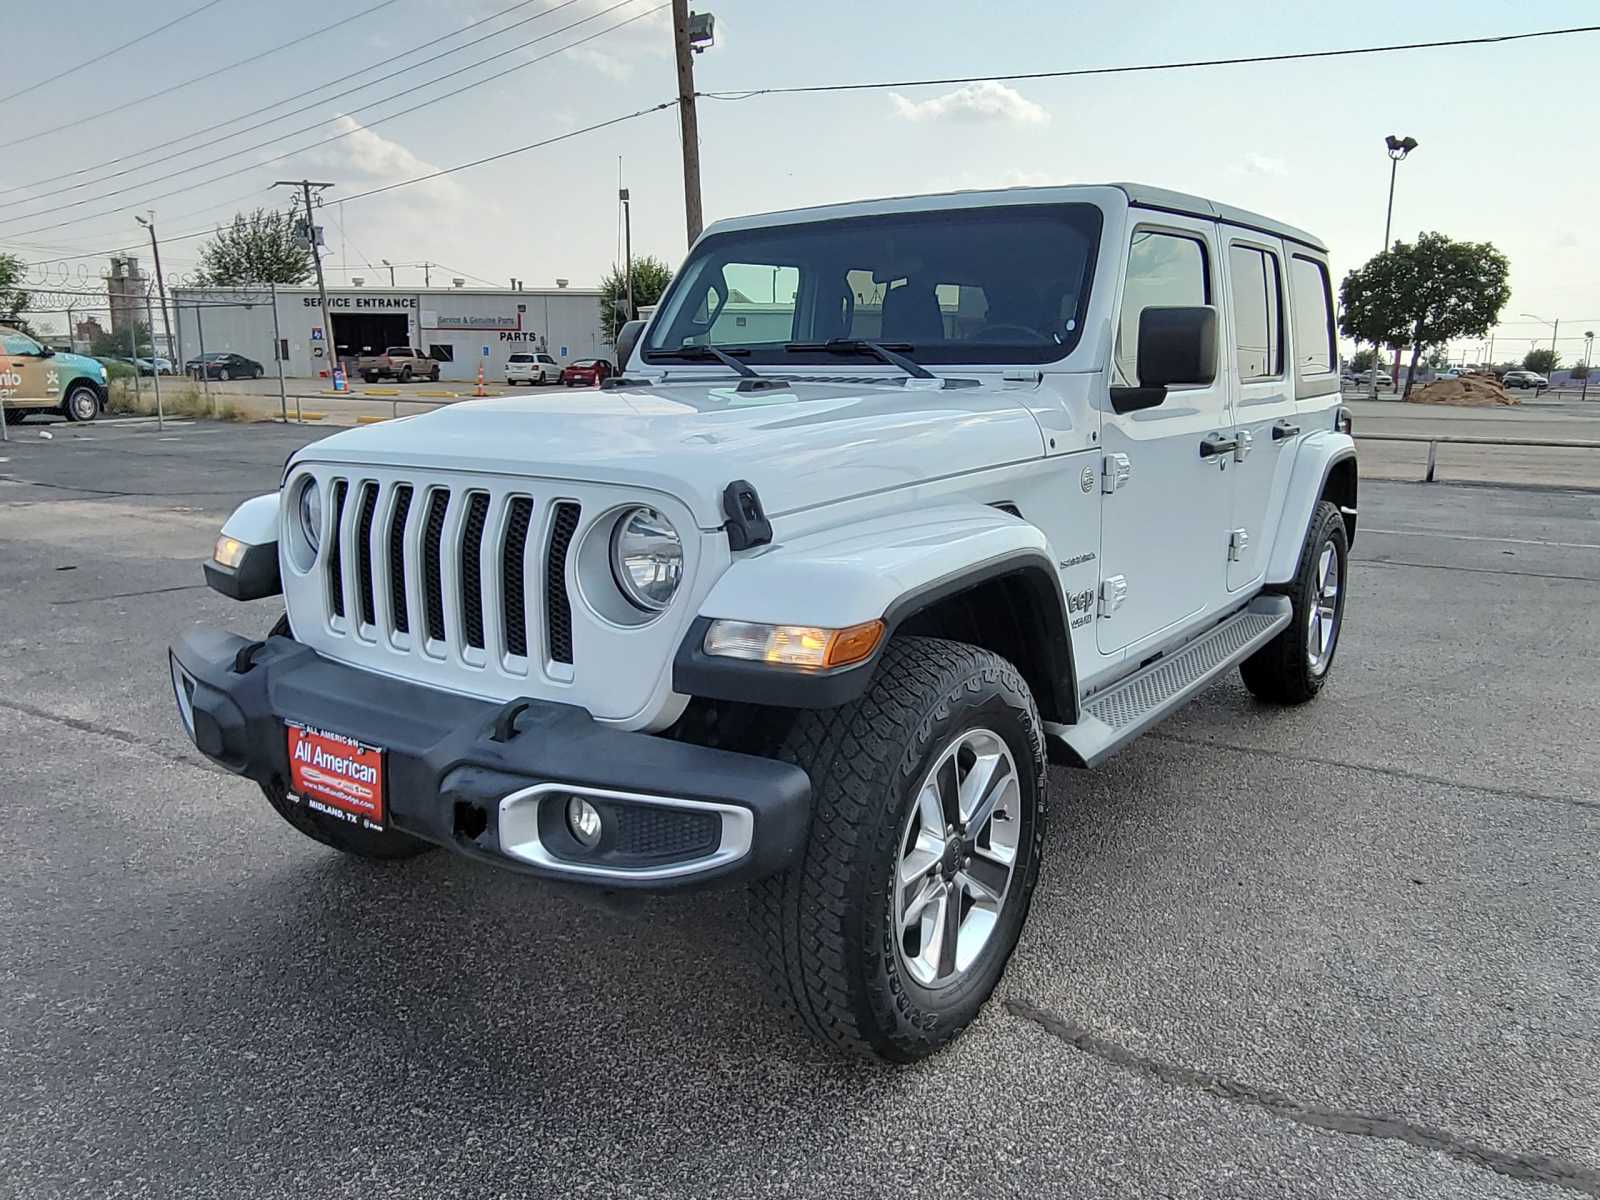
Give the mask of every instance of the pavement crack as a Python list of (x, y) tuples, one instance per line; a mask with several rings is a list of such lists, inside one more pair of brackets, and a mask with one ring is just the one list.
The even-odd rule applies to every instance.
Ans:
[(1259, 1109), (1309, 1128), (1352, 1136), (1398, 1141), (1425, 1151), (1440, 1153), (1465, 1164), (1512, 1178), (1554, 1186), (1587, 1196), (1600, 1197), (1600, 1172), (1570, 1161), (1545, 1154), (1501, 1150), (1440, 1129), (1394, 1117), (1369, 1114), (1302, 1101), (1271, 1089), (1256, 1087), (1215, 1073), (1168, 1062), (1135, 1052), (1024, 998), (1009, 998), (1004, 1002), (1010, 1014), (1031, 1022), (1078, 1051), (1129, 1072), (1153, 1078), (1165, 1084), (1202, 1091), (1228, 1103)]
[(103, 724), (66, 716), (11, 699), (0, 699), (0, 710), (8, 710), (66, 727), (84, 733), (106, 737), (155, 755), (168, 762), (230, 778), (236, 778), (231, 773), (206, 761), (198, 761), (194, 758), (172, 750), (155, 740), (143, 738), (134, 733)]
[(1336, 758), (1191, 737), (1157, 730), (1144, 735), (1149, 739), (1208, 749), (1230, 751), (1264, 757), (1277, 758), (1309, 765), (1329, 766), (1512, 799), (1559, 804), (1600, 812), (1600, 799), (1568, 796), (1467, 782), (1417, 771), (1381, 765), (1356, 763)]
[(66, 606), (93, 603), (110, 600), (141, 597), (193, 590), (205, 590), (209, 585), (202, 583), (198, 584), (168, 586), (121, 593), (83, 597), (52, 601), (52, 606)]

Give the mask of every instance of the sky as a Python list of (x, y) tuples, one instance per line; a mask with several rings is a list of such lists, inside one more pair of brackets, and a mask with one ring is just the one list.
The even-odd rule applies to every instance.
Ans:
[[(330, 282), (367, 279), (416, 286), (431, 260), (436, 284), (459, 274), (471, 284), (593, 285), (620, 256), (618, 176), (631, 191), (633, 251), (680, 263), (686, 247), (677, 113), (672, 107), (428, 181), (357, 199), (359, 193), (549, 139), (675, 98), (669, 10), (653, 0), (200, 0), (76, 0), (72, 5), (23, 5), (7, 14), (8, 75), (1, 82), (0, 249), (35, 264), (33, 280), (95, 285), (107, 251), (140, 245), (134, 214), (155, 208), (169, 278), (193, 273), (202, 233), (238, 210), (287, 202), (274, 180), (305, 176), (333, 182), (323, 212)], [(1345, 59), (1082, 78), (699, 101), (705, 219), (891, 194), (1128, 179), (1193, 192), (1270, 215), (1315, 232), (1330, 245), (1336, 278), (1381, 249), (1390, 164), (1382, 141), (1387, 133), (1416, 137), (1419, 147), (1398, 169), (1392, 236), (1410, 239), (1423, 229), (1494, 244), (1511, 259), (1512, 298), (1496, 336), (1495, 359), (1519, 356), (1558, 319), (1564, 361), (1581, 356), (1583, 331), (1600, 327), (1600, 157), (1592, 148), (1600, 109), (1600, 34)], [(700, 91), (1058, 70), (1479, 36), (1597, 23), (1593, 0), (1420, 0), (1326, 4), (1237, 0), (1113, 3), (705, 0), (717, 23), (717, 43), (694, 61)], [(348, 23), (251, 63), (232, 64), (346, 18)], [(126, 49), (115, 48), (170, 21), (174, 24)]]

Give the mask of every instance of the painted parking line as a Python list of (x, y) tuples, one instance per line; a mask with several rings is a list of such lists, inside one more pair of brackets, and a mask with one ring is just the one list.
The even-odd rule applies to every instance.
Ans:
[(1437, 538), (1453, 540), (1514, 544), (1554, 548), (1600, 550), (1600, 544), (1533, 539), (1450, 533), (1421, 530), (1400, 530), (1376, 528), (1361, 526), (1359, 532), (1370, 534)]

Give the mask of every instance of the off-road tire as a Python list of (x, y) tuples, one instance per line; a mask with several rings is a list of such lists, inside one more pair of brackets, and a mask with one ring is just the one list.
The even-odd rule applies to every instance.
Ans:
[[(99, 396), (93, 389), (80, 385), (69, 388), (62, 402), (61, 413), (69, 422), (92, 422), (98, 416), (100, 409)], [(86, 399), (88, 403), (79, 403)]]
[[(1345, 602), (1348, 590), (1348, 542), (1346, 526), (1337, 504), (1322, 500), (1312, 514), (1292, 583), (1276, 590), (1289, 597), (1293, 606), (1290, 624), (1271, 641), (1239, 665), (1244, 685), (1260, 700), (1281, 705), (1296, 705), (1308, 702), (1320, 692), (1330, 674), (1342, 632)], [(1311, 666), (1309, 616), (1318, 594), (1318, 570), (1322, 549), (1331, 542), (1337, 557), (1339, 582), (1333, 646), (1320, 672)]]
[(399, 382), (408, 383), (412, 381), (413, 373), (409, 366), (402, 369), (398, 377)]
[[(811, 777), (813, 812), (807, 845), (797, 865), (751, 887), (751, 918), (777, 1002), (795, 1012), (812, 1035), (839, 1051), (896, 1062), (919, 1061), (952, 1040), (973, 1020), (996, 986), (1020, 934), (1036, 883), (1045, 830), (1045, 757), (1042, 727), (1032, 695), (1015, 667), (994, 653), (950, 640), (906, 637), (890, 642), (862, 699), (837, 708), (802, 712), (795, 720), (777, 756), (803, 767)], [(907, 976), (899, 959), (892, 897), (904, 822), (934, 758), (960, 731), (982, 726), (1003, 738), (1017, 765), (1023, 813), (1016, 860), (999, 922), (977, 958), (958, 980), (932, 992)]]
[[(433, 845), (391, 828), (378, 832), (351, 825), (315, 812), (288, 792), (281, 782), (276, 785), (259, 785), (269, 804), (290, 826), (311, 839), (350, 855), (375, 860), (392, 860), (410, 858), (433, 849)], [(286, 614), (273, 627), (268, 636), (293, 637)]]
[(435, 366), (432, 370), (428, 378), (430, 382), (435, 383), (439, 382), (441, 375), (440, 368)]

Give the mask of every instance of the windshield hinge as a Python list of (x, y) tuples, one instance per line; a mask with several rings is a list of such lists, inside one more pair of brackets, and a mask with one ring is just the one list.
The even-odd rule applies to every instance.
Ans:
[(727, 534), (730, 548), (734, 552), (772, 543), (772, 527), (764, 512), (760, 499), (753, 484), (744, 480), (736, 480), (728, 484), (723, 494), (723, 509), (727, 519), (723, 527)]

